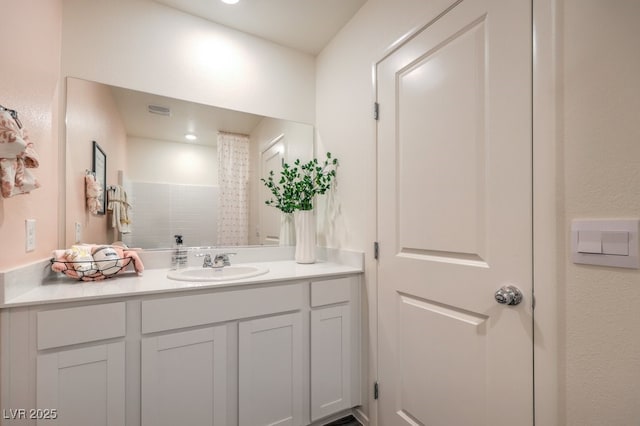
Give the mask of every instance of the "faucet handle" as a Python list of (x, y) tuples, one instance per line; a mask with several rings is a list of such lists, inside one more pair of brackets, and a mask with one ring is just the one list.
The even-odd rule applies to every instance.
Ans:
[(231, 264), (229, 258), (229, 256), (235, 255), (236, 253), (227, 252), (225, 253), (217, 253), (214, 259), (214, 265), (219, 266), (230, 266)]
[(203, 262), (203, 266), (204, 268), (208, 267), (212, 267), (214, 266), (211, 258), (211, 254), (209, 253), (198, 253), (194, 255), (197, 257), (204, 257)]

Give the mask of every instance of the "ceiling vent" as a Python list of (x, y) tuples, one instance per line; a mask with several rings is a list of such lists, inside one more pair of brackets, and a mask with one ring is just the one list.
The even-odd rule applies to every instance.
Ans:
[(148, 111), (151, 113), (166, 116), (170, 116), (171, 112), (170, 108), (156, 105), (148, 105)]

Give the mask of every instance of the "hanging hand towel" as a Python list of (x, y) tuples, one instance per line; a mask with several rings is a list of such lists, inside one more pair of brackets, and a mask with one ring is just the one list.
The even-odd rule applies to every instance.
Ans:
[(97, 214), (101, 206), (101, 203), (103, 191), (102, 187), (93, 174), (87, 174), (85, 177), (85, 189), (87, 208), (91, 214)]
[(118, 232), (125, 234), (131, 232), (130, 226), (131, 222), (129, 218), (128, 210), (131, 206), (128, 202), (127, 194), (123, 187), (119, 186), (113, 186), (108, 192), (108, 210), (112, 212), (112, 227), (118, 230)]
[(15, 195), (28, 193), (32, 190), (41, 186), (36, 179), (27, 168), (36, 168), (39, 164), (38, 156), (33, 147), (33, 143), (29, 141), (26, 130), (20, 128), (15, 120), (9, 111), (2, 109), (0, 112), (0, 174), (1, 192), (3, 197), (8, 198)]

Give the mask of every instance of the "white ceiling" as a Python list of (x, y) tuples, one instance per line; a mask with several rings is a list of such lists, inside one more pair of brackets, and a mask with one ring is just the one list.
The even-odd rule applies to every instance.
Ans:
[(315, 56), (322, 50), (339, 30), (347, 23), (367, 0), (240, 0), (236, 5), (228, 5), (219, 0), (154, 0), (157, 2), (196, 16), (227, 26)]
[[(263, 117), (256, 115), (214, 107), (116, 87), (111, 89), (129, 136), (158, 140), (181, 142), (186, 142), (184, 135), (188, 133), (193, 133), (199, 138), (192, 143), (215, 146), (217, 142), (217, 134), (219, 130), (235, 133), (249, 134)], [(148, 105), (153, 105), (170, 108), (171, 112), (170, 116), (148, 113)]]

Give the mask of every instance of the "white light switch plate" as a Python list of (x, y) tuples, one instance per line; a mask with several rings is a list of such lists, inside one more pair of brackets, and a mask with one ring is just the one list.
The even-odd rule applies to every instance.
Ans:
[(572, 220), (572, 245), (572, 259), (574, 263), (640, 269), (639, 243), (640, 219), (603, 219), (585, 220)]
[(75, 241), (76, 243), (80, 243), (82, 239), (82, 230), (81, 223), (77, 222), (75, 222)]
[(36, 223), (35, 219), (25, 219), (25, 231), (26, 239), (25, 248), (26, 252), (30, 252), (35, 250), (36, 246)]

